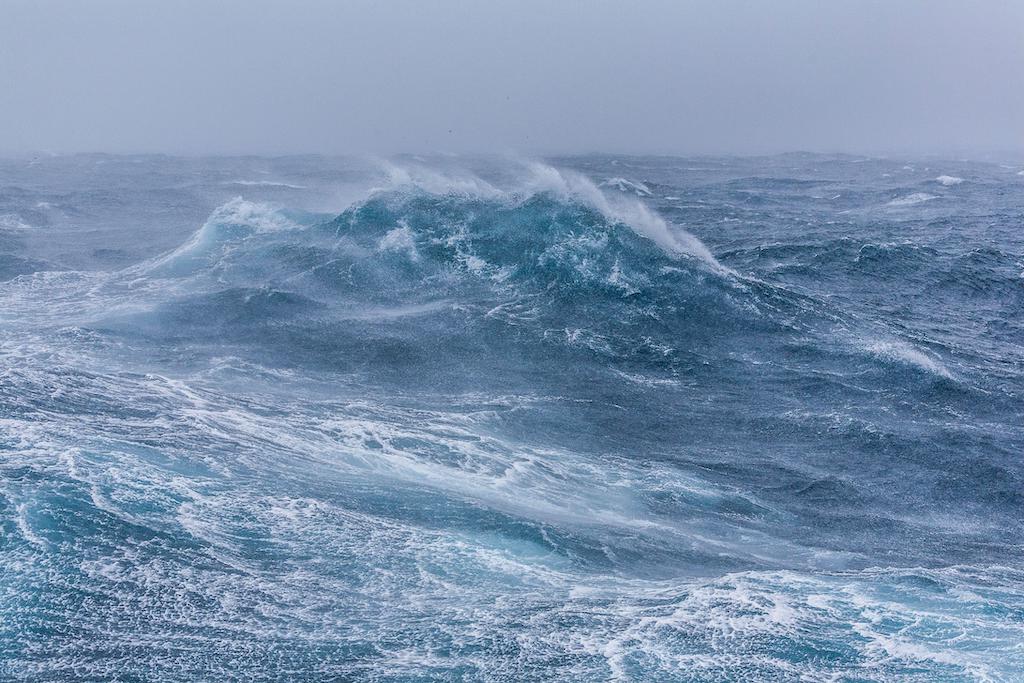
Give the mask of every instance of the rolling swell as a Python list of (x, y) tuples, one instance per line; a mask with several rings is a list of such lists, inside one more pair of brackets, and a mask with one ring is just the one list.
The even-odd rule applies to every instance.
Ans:
[[(0, 394), (2, 533), (4, 673), (41, 680), (126, 677), (272, 679), (282, 670), (347, 680), (818, 680), (1012, 680), (1020, 670), (1021, 562), (1020, 374), (1004, 329), (970, 339), (972, 319), (1013, 326), (1013, 244), (986, 248), (855, 233), (845, 224), (824, 238), (797, 232), (771, 241), (701, 233), (716, 254), (636, 201), (692, 193), (676, 175), (631, 181), (618, 166), (603, 189), (570, 173), (534, 166), (512, 190), (480, 177), (418, 181), (392, 168), (386, 188), (367, 193), (340, 214), (312, 213), (238, 199), (223, 201), (181, 245), (120, 270), (20, 272), (5, 283)], [(742, 216), (736, 197), (749, 210), (807, 211), (799, 197), (845, 182), (838, 164), (817, 178), (772, 180), (740, 169), (718, 189), (702, 185), (700, 215)], [(869, 225), (891, 195), (918, 189), (909, 182), (894, 191), (872, 190)], [(284, 176), (273, 192), (302, 192), (304, 185)], [(974, 301), (962, 318), (940, 303)]]

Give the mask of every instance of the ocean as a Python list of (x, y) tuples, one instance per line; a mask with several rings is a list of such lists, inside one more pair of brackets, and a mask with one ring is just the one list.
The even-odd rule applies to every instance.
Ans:
[(42, 156), (0, 160), (0, 679), (37, 681), (1021, 681), (1024, 666), (1024, 163), (788, 154), (750, 158), (585, 156), (538, 160), (458, 156), (367, 158), (289, 157)]

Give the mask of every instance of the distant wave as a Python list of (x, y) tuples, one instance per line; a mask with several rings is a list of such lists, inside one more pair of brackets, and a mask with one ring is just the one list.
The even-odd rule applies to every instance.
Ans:
[(928, 355), (904, 342), (892, 340), (894, 341), (875, 341), (868, 343), (867, 350), (880, 357), (903, 363), (942, 377), (951, 379), (952, 375), (943, 365), (940, 361)]
[(621, 192), (633, 193), (641, 197), (650, 197), (653, 193), (645, 184), (619, 177), (615, 177), (606, 180), (601, 183), (602, 187), (613, 188)]
[(224, 183), (230, 185), (250, 186), (263, 187), (280, 187), (292, 189), (306, 189), (306, 186), (275, 181), (259, 180), (234, 180)]
[(21, 232), (30, 230), (34, 227), (23, 221), (20, 215), (14, 214), (0, 214), (0, 231), (17, 232)]
[(917, 192), (891, 200), (888, 204), (890, 206), (909, 206), (933, 200), (939, 198), (935, 195), (921, 192)]

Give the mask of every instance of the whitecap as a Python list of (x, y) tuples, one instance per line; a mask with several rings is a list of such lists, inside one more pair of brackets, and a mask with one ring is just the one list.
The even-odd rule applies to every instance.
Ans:
[(891, 200), (887, 205), (890, 206), (908, 206), (917, 204), (936, 199), (939, 198), (935, 195), (917, 192)]
[(889, 341), (876, 341), (867, 345), (867, 350), (877, 357), (910, 365), (945, 378), (952, 378), (952, 374), (944, 366), (940, 361), (905, 342), (897, 340)]
[[(512, 189), (502, 189), (470, 173), (450, 174), (415, 166), (400, 166), (388, 161), (381, 161), (381, 166), (391, 188), (412, 187), (431, 194), (450, 194), (510, 201), (520, 201), (524, 198), (547, 192), (565, 199), (581, 202), (604, 215), (607, 219), (624, 224), (670, 253), (695, 257), (720, 274), (735, 274), (731, 270), (720, 264), (710, 251), (699, 239), (685, 231), (670, 225), (637, 198), (621, 196), (609, 197), (593, 181), (579, 173), (561, 170), (540, 162), (523, 162), (524, 174), (517, 186), (514, 182)], [(485, 264), (473, 257), (467, 265), (471, 270), (481, 270)], [(641, 191), (651, 195), (649, 188), (636, 184)], [(371, 195), (384, 189), (375, 188), (370, 191)]]
[(609, 198), (589, 179), (576, 173), (561, 171), (545, 164), (533, 163), (528, 166), (531, 176), (526, 187), (534, 192), (549, 192), (567, 198), (582, 201), (611, 220), (623, 223), (656, 243), (669, 253), (692, 255), (701, 260), (718, 274), (734, 274), (731, 270), (721, 265), (706, 246), (696, 237), (682, 230), (670, 228), (668, 223), (637, 199)]
[(19, 232), (32, 229), (32, 226), (26, 223), (16, 214), (2, 214), (0, 217), (0, 231)]
[(189, 240), (176, 249), (141, 265), (140, 269), (144, 272), (165, 271), (169, 270), (169, 274), (181, 274), (220, 254), (228, 243), (244, 239), (253, 234), (293, 229), (298, 226), (271, 206), (263, 203), (252, 202), (236, 197), (215, 210), (200, 229), (193, 233)]
[(643, 183), (636, 181), (631, 181), (621, 177), (610, 178), (601, 183), (600, 187), (609, 187), (625, 193), (634, 193), (638, 196), (645, 197), (649, 197), (653, 195), (652, 191)]
[(650, 388), (669, 387), (676, 387), (681, 385), (678, 379), (651, 377), (643, 374), (631, 373), (613, 369), (613, 373), (625, 380), (638, 385)]
[[(489, 182), (471, 174), (456, 174), (439, 172), (423, 166), (401, 166), (385, 160), (380, 162), (390, 188), (401, 187), (414, 187), (431, 194), (442, 195), (450, 194), (489, 198), (495, 198), (505, 194)], [(372, 188), (370, 194), (383, 190), (383, 188)]]
[(398, 227), (391, 230), (382, 237), (378, 243), (378, 250), (386, 252), (405, 252), (411, 261), (419, 261), (419, 255), (415, 244), (415, 240), (411, 230), (407, 224), (400, 222)]

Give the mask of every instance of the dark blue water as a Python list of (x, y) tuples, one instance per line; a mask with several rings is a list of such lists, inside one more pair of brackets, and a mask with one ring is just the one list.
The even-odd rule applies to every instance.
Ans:
[(1024, 670), (1024, 164), (787, 155), (753, 159), (584, 157), (533, 163), (502, 159), (408, 158), (388, 163), (315, 157), (206, 159), (85, 156), (0, 161), (0, 676), (6, 680), (667, 681), (1018, 681)]

